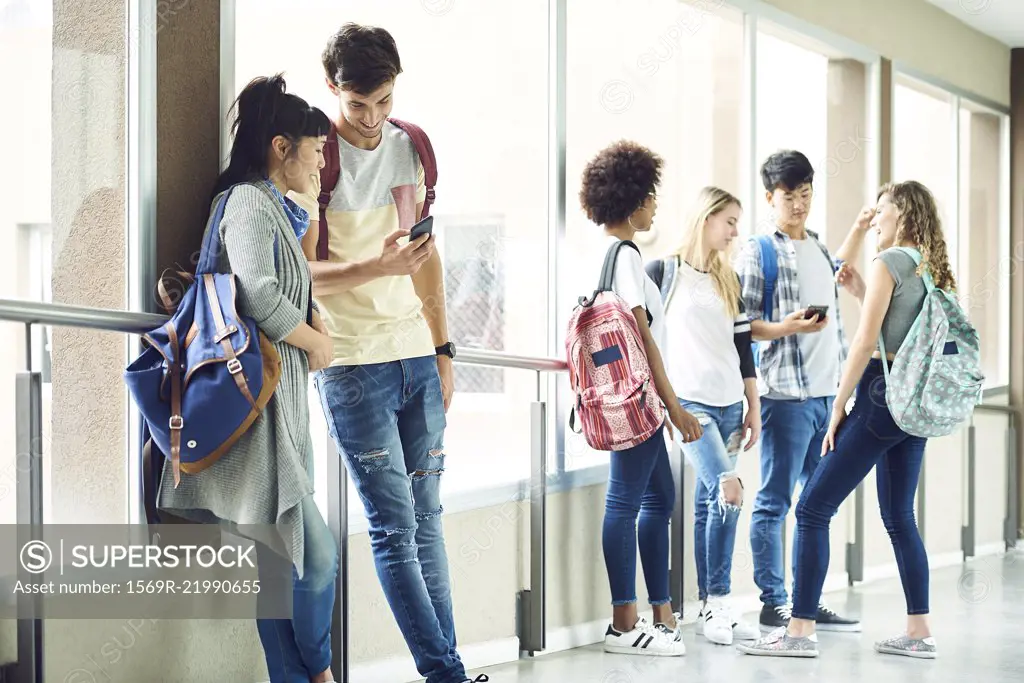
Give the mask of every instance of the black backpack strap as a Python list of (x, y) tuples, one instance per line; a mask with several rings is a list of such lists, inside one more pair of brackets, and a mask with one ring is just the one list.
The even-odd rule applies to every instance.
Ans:
[[(152, 525), (160, 523), (159, 514), (157, 510), (157, 494), (163, 461), (152, 453), (154, 446), (151, 439), (147, 439), (144, 444), (141, 455), (142, 459), (143, 501), (148, 524)], [(154, 459), (159, 459), (160, 463), (154, 463)]]
[[(598, 287), (590, 299), (581, 298), (580, 303), (586, 306), (592, 305), (598, 294), (602, 292), (608, 292), (613, 290), (615, 267), (619, 251), (625, 246), (631, 247), (640, 255), (640, 249), (635, 243), (629, 240), (620, 240), (610, 246), (606, 254), (605, 260), (602, 269)], [(645, 307), (647, 317), (648, 325), (652, 324), (653, 317), (649, 310)]]
[(657, 286), (660, 290), (662, 287), (662, 282), (664, 277), (665, 265), (665, 259), (660, 259), (646, 263), (645, 270), (647, 274)]
[(615, 272), (615, 267), (619, 251), (625, 246), (629, 246), (640, 254), (640, 251), (636, 244), (628, 240), (620, 240), (610, 246), (607, 252), (600, 278), (597, 290), (595, 290), (595, 294), (602, 292), (612, 291)]

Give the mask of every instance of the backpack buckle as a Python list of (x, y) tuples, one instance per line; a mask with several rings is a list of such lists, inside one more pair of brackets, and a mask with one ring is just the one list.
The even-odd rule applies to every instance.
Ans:
[(169, 422), (169, 428), (172, 430), (182, 430), (184, 422), (182, 416), (178, 415), (171, 415)]
[(240, 361), (236, 358), (231, 358), (227, 363), (227, 368), (230, 374), (234, 375), (242, 371), (242, 365)]

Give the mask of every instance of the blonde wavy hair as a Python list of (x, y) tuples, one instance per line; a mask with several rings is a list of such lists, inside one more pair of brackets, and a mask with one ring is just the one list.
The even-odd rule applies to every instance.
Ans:
[(708, 218), (717, 214), (732, 204), (742, 209), (742, 205), (737, 197), (722, 189), (714, 186), (707, 186), (701, 190), (695, 202), (680, 245), (674, 254), (695, 268), (708, 273), (716, 291), (723, 301), (730, 316), (735, 317), (739, 312), (740, 285), (736, 273), (731, 264), (731, 254), (727, 251), (714, 251), (706, 263), (704, 241), (705, 225)]
[(937, 288), (952, 292), (956, 290), (956, 281), (950, 266), (946, 243), (936, 202), (931, 192), (922, 184), (916, 181), (906, 181), (886, 184), (878, 191), (878, 199), (887, 194), (900, 213), (895, 240), (895, 244), (910, 243), (916, 246), (922, 255), (921, 265), (918, 269), (919, 276), (927, 266)]

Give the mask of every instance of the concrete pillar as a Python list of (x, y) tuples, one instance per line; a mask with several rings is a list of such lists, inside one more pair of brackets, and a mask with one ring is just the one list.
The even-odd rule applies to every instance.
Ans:
[[(1010, 242), (1016, 267), (1012, 269), (1010, 288), (1011, 306), (1010, 381), (1011, 402), (1019, 408), (1024, 404), (1024, 270), (1021, 263), (1024, 240), (1024, 47), (1011, 50), (1011, 183), (1011, 235)], [(1017, 458), (1019, 479), (1020, 503), (1024, 508), (1024, 425), (1018, 423), (1017, 434)]]
[(209, 196), (220, 169), (220, 55), (220, 0), (206, 0), (202, 2), (178, 2), (169, 4), (176, 10), (158, 17), (157, 50), (157, 165), (157, 273), (180, 264), (184, 270), (193, 271), (209, 212)]
[[(126, 305), (125, 66), (125, 3), (106, 0), (55, 0), (53, 8), (52, 143), (53, 299), (58, 302), (121, 309)], [(125, 364), (124, 335), (67, 329), (53, 330), (52, 441), (49, 456), (53, 510), (49, 523), (121, 523), (125, 518), (124, 438), (125, 394), (121, 377)]]
[[(827, 76), (828, 90), (826, 141), (827, 158), (817, 171), (827, 177), (827, 193), (825, 197), (825, 212), (828, 222), (825, 238), (830, 251), (835, 252), (841, 246), (861, 208), (873, 193), (873, 188), (866, 187), (871, 142), (867, 133), (868, 109), (868, 91), (867, 66), (861, 62), (848, 59), (830, 59), (828, 65)], [(851, 296), (840, 295), (840, 309), (847, 334), (852, 335), (859, 319), (860, 306)], [(872, 251), (872, 246), (868, 237), (865, 251)]]

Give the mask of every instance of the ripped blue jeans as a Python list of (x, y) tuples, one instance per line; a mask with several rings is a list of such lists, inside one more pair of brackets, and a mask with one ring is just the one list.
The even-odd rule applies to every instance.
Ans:
[(376, 364), (328, 367), (317, 374), (316, 382), (329, 429), (365, 509), (376, 571), (387, 601), (420, 673), (430, 683), (462, 683), (467, 677), (456, 647), (448, 560), (442, 531), (440, 481), (444, 466), (443, 440), (446, 418), (435, 356), (429, 356)]
[(704, 429), (700, 439), (692, 443), (680, 443), (684, 453), (696, 473), (694, 501), (694, 553), (697, 571), (699, 599), (727, 596), (731, 589), (731, 572), (737, 525), (741, 507), (726, 501), (719, 483), (730, 478), (738, 478), (736, 470), (739, 451), (742, 439), (743, 401), (724, 407), (712, 406), (680, 399), (681, 405), (698, 419)]

